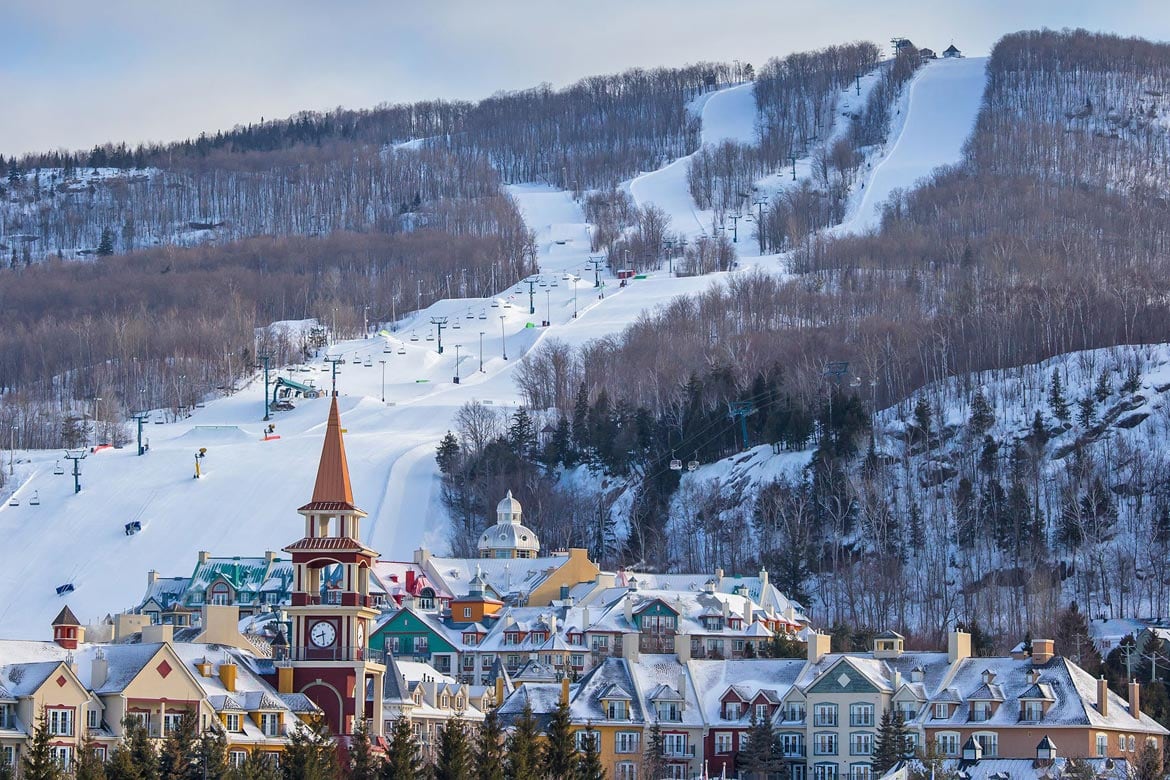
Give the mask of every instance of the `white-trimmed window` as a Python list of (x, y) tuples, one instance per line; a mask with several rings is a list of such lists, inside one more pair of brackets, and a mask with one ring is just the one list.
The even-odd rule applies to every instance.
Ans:
[(1128, 735), (1128, 748), (1129, 752), (1136, 752), (1136, 739), (1134, 735)]
[(0, 728), (5, 729), (11, 728), (13, 721), (13, 713), (11, 704), (0, 704)]
[(960, 735), (956, 732), (940, 732), (933, 737), (938, 746), (938, 750), (941, 755), (951, 757), (959, 755), (959, 739)]
[(715, 753), (725, 755), (732, 752), (732, 732), (715, 732), (714, 739)]
[(180, 712), (178, 713), (165, 713), (163, 717), (163, 736), (169, 735), (178, 728), (185, 713)]
[(627, 706), (625, 700), (609, 700), (606, 704), (606, 717), (610, 720), (628, 720), (628, 715)]
[(1106, 733), (1098, 733), (1096, 736), (1096, 755), (1099, 757), (1103, 757), (1107, 756), (1107, 752), (1108, 738)]
[(472, 616), (472, 607), (463, 607), (463, 617), (469, 620)]
[(973, 722), (983, 722), (988, 720), (992, 713), (992, 709), (991, 702), (987, 701), (973, 701), (971, 704), (971, 712), (970, 717)]
[(850, 780), (871, 780), (872, 776), (872, 769), (870, 764), (857, 763), (850, 765)]
[(857, 727), (869, 727), (874, 725), (874, 705), (866, 703), (855, 703), (850, 705), (850, 726)]
[(979, 732), (972, 735), (982, 748), (983, 758), (994, 758), (998, 757), (998, 734), (994, 732)]
[(227, 731), (235, 733), (242, 731), (242, 718), (240, 714), (236, 713), (227, 713), (225, 717), (225, 727)]
[(615, 752), (625, 754), (640, 752), (640, 732), (634, 731), (621, 731), (616, 734), (616, 745)]
[(725, 711), (724, 718), (728, 720), (738, 720), (741, 714), (740, 707), (740, 702), (726, 702), (724, 706)]
[(72, 762), (72, 747), (66, 746), (50, 746), (50, 752), (51, 756), (59, 765), (67, 770), (71, 768)]
[(12, 745), (0, 746), (0, 764), (2, 764), (15, 768), (16, 764), (16, 747)]
[(838, 766), (834, 763), (819, 763), (814, 765), (813, 770), (813, 780), (837, 780), (838, 774)]
[(679, 702), (658, 702), (656, 706), (656, 712), (659, 720), (670, 722), (681, 722), (681, 710)]
[(91, 704), (87, 710), (87, 728), (90, 730), (96, 730), (100, 728), (101, 724), (101, 712), (96, 705)]
[(818, 704), (814, 705), (813, 718), (813, 725), (834, 727), (837, 725), (837, 704)]
[(638, 780), (637, 764), (632, 762), (618, 762), (616, 766), (616, 780)]
[(814, 734), (814, 755), (837, 755), (837, 734), (832, 732), (819, 732)]
[(268, 712), (261, 712), (259, 718), (259, 725), (264, 735), (272, 737), (280, 734), (280, 718), (278, 713)]
[(797, 733), (781, 733), (779, 738), (782, 754), (786, 757), (798, 757), (804, 755), (804, 735)]
[(785, 713), (784, 718), (786, 722), (802, 722), (805, 718), (805, 706), (800, 702), (789, 702), (785, 707)]
[(667, 777), (671, 780), (686, 780), (689, 776), (688, 768), (687, 764), (673, 763), (667, 765)]
[(587, 749), (588, 741), (591, 737), (593, 740), (593, 746), (594, 750), (599, 752), (601, 748), (601, 736), (599, 731), (582, 730), (574, 732), (575, 746), (578, 751), (583, 752)]
[(1022, 716), (1022, 720), (1030, 722), (1037, 722), (1041, 720), (1043, 716), (1043, 705), (1042, 701), (1030, 700), (1023, 702)]
[(238, 768), (243, 766), (247, 758), (247, 752), (245, 751), (234, 750), (229, 752), (229, 762), (233, 767)]
[(933, 705), (933, 719), (946, 719), (950, 717), (950, 706), (948, 703), (938, 702)]
[(852, 732), (850, 735), (850, 755), (855, 755), (867, 756), (872, 754), (872, 743), (873, 737), (870, 732)]
[(73, 736), (73, 726), (74, 710), (71, 708), (56, 708), (54, 709), (46, 709), (49, 733), (58, 736)]
[(663, 751), (666, 756), (671, 757), (688, 757), (688, 739), (687, 734), (673, 733), (663, 734)]
[(768, 712), (769, 706), (765, 703), (755, 705), (755, 718), (757, 722), (762, 722), (768, 719)]

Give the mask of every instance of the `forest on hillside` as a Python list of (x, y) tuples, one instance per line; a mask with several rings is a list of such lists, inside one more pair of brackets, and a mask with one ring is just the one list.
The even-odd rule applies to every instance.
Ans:
[[(1005, 36), (992, 53), (985, 102), (963, 163), (891, 201), (877, 234), (853, 237), (811, 236), (793, 248), (794, 279), (739, 274), (703, 295), (680, 299), (631, 325), (623, 334), (572, 349), (550, 342), (527, 359), (519, 380), (546, 433), (534, 443), (521, 420), (481, 447), (461, 429), (447, 442), (448, 486), (454, 516), (479, 509), (478, 486), (512, 472), (524, 480), (534, 506), (578, 505), (559, 534), (587, 540), (604, 560), (670, 569), (695, 556), (746, 567), (765, 563), (797, 598), (816, 592), (819, 620), (889, 627), (935, 641), (953, 620), (973, 621), (1003, 639), (1049, 628), (1073, 599), (1095, 615), (1137, 614), (1166, 598), (1160, 579), (1143, 579), (1142, 595), (1123, 598), (1118, 589), (1138, 571), (1151, 572), (1141, 549), (1120, 547), (1111, 529), (1115, 517), (1125, 521), (1129, 539), (1164, 540), (1162, 503), (1130, 489), (1122, 458), (1106, 458), (1109, 436), (1081, 436), (1074, 419), (1083, 404), (1087, 430), (1136, 393), (1131, 376), (1145, 364), (1133, 357), (1100, 362), (1077, 397), (1049, 403), (1070, 378), (1061, 367), (1026, 409), (1027, 426), (982, 430), (940, 481), (923, 480), (907, 466), (906, 451), (940, 446), (942, 405), (927, 398), (900, 412), (904, 434), (894, 442), (869, 430), (875, 411), (969, 372), (1008, 369), (1073, 351), (1165, 341), (1170, 289), (1165, 166), (1156, 164), (1168, 151), (1170, 46), (1077, 31), (1046, 31)], [(750, 441), (772, 443), (777, 450), (815, 447), (809, 468), (762, 491), (749, 508), (715, 494), (696, 504), (685, 532), (669, 524), (680, 476), (666, 465), (672, 458), (711, 460), (731, 455), (743, 445), (728, 409), (751, 403)], [(754, 534), (758, 554), (733, 552), (744, 533)], [(980, 580), (991, 569), (1014, 572), (1001, 580)], [(849, 362), (848, 376), (831, 370), (836, 361)], [(968, 387), (962, 404), (969, 409), (976, 389)]]

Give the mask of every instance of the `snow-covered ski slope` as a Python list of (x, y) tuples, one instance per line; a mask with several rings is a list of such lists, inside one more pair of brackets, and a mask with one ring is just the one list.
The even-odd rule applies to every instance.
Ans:
[[(327, 412), (327, 399), (301, 401), (293, 411), (273, 413), (278, 439), (263, 441), (263, 386), (257, 378), (233, 396), (212, 400), (179, 423), (148, 423), (149, 454), (137, 458), (134, 446), (90, 454), (81, 464), (83, 492), (74, 495), (71, 476), (54, 474), (59, 452), (17, 453), (15, 506), (0, 502), (0, 633), (7, 637), (41, 637), (64, 602), (87, 621), (138, 603), (150, 568), (169, 576), (190, 574), (200, 549), (218, 556), (259, 555), (298, 539), (304, 527), (295, 510), (310, 498)], [(388, 558), (406, 559), (418, 545), (445, 550), (446, 517), (440, 503), (434, 447), (463, 403), (475, 399), (509, 411), (520, 401), (511, 374), (519, 359), (543, 338), (557, 338), (576, 344), (619, 332), (643, 312), (682, 294), (692, 294), (720, 281), (721, 275), (680, 279), (658, 271), (621, 289), (603, 270), (603, 299), (588, 268), (589, 230), (580, 207), (567, 193), (537, 185), (509, 187), (536, 239), (544, 286), (536, 286), (535, 314), (529, 314), (527, 285), (512, 287), (493, 299), (446, 299), (401, 322), (391, 336), (339, 343), (328, 354), (342, 356), (338, 390), (356, 502), (370, 514), (364, 526), (366, 541)], [(654, 203), (668, 212), (674, 229), (697, 235), (711, 226), (692, 210), (682, 161), (633, 179), (628, 185), (640, 203)], [(706, 142), (755, 139), (755, 117), (750, 85), (739, 85), (710, 94), (699, 106)], [(906, 124), (956, 110), (946, 90), (913, 90)], [(738, 245), (744, 257), (737, 272), (756, 266), (779, 272), (776, 258), (751, 258), (754, 242), (745, 229)], [(327, 367), (317, 361), (284, 376), (330, 388)], [(924, 167), (902, 173), (911, 181), (930, 172), (931, 157), (909, 155), (916, 140), (900, 140), (898, 150)], [(442, 356), (426, 338), (433, 316), (449, 317)], [(952, 132), (951, 147), (959, 149), (970, 125), (937, 118), (938, 133)], [(202, 479), (193, 480), (195, 452), (206, 446)], [(138, 520), (142, 532), (126, 537), (123, 524)], [(75, 591), (59, 598), (54, 589), (69, 582)], [(939, 65), (931, 64), (917, 79), (926, 79)], [(937, 147), (945, 142), (935, 133), (928, 140)], [(455, 384), (457, 345), (461, 383)], [(485, 364), (479, 372), (481, 337)]]

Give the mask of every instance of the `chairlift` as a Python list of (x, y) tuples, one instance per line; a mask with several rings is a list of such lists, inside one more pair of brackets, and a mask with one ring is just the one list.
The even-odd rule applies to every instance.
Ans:
[(404, 345), (400, 345), (399, 349), (397, 350), (397, 354), (401, 355), (405, 355), (406, 353), (405, 347)]
[(434, 335), (430, 333), (428, 333), (425, 340), (429, 342), (433, 342), (435, 339)]
[(420, 340), (417, 334), (412, 332), (410, 337), (410, 341), (414, 342), (418, 342)]
[(479, 316), (480, 321), (481, 320), (485, 320), (487, 319), (486, 310), (482, 310)]
[(34, 491), (34, 495), (29, 502), (30, 506), (39, 506), (40, 504), (39, 495), (39, 491)]
[(696, 460), (692, 460), (687, 462), (687, 470), (690, 472), (696, 471), (699, 466), (699, 462)]
[(555, 278), (551, 281), (550, 286), (553, 287), (558, 287), (559, 285), (558, 281)]
[(367, 356), (364, 363), (364, 367), (372, 367), (373, 363), (372, 362), (372, 358), (369, 356)]
[(60, 465), (59, 460), (55, 463), (52, 474), (56, 475), (64, 475), (66, 470)]
[(73, 583), (66, 583), (55, 588), (56, 594), (59, 596), (74, 592), (75, 588)]
[(388, 344), (383, 350), (383, 354), (392, 354), (393, 350), (392, 349)]
[(141, 531), (141, 521), (135, 520), (124, 524), (124, 534), (127, 536), (131, 536)]
[(492, 308), (499, 308), (500, 305), (498, 300), (493, 300), (490, 304)]
[(14, 494), (8, 502), (8, 506), (13, 507), (17, 507), (20, 503)]
[(674, 471), (680, 471), (682, 468), (682, 462), (680, 459), (673, 457), (673, 451), (672, 454), (672, 458), (669, 463), (669, 468)]
[(475, 316), (471, 310), (469, 309), (466, 316), (467, 319), (471, 320), (475, 318)]
[(452, 329), (461, 329), (461, 326), (458, 320), (454, 320), (451, 326)]

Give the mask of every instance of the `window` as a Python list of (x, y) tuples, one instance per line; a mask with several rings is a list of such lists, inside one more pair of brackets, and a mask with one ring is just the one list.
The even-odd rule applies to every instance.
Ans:
[(14, 768), (16, 764), (16, 747), (12, 745), (8, 745), (4, 746), (0, 746), (0, 763)]
[(945, 756), (959, 756), (959, 734), (954, 732), (940, 732), (935, 736), (935, 740), (938, 746), (939, 753)]
[(733, 643), (733, 648), (736, 653), (741, 653), (744, 649), (744, 640), (740, 639), (736, 639)]
[(669, 764), (667, 767), (667, 777), (671, 780), (686, 780), (689, 774), (687, 764)]
[(837, 734), (830, 732), (819, 732), (814, 735), (814, 755), (837, 755)]
[(787, 780), (806, 780), (806, 773), (807, 767), (802, 763), (792, 763), (790, 766), (790, 772)]
[(11, 704), (0, 704), (0, 729), (7, 729), (12, 727), (13, 720)]
[(757, 722), (762, 722), (768, 719), (768, 704), (756, 704), (754, 714)]
[(1136, 752), (1136, 738), (1131, 734), (1128, 738), (1128, 748), (1129, 752)]
[(779, 736), (782, 753), (785, 757), (798, 757), (804, 755), (803, 735), (796, 733), (786, 733)]
[(814, 769), (813, 776), (813, 780), (837, 780), (838, 772), (837, 765), (832, 763), (826, 763), (822, 764), (817, 764), (812, 768)]
[(986, 701), (976, 701), (971, 703), (971, 720), (974, 722), (980, 722), (987, 721), (991, 715), (991, 703)]
[(169, 735), (178, 728), (185, 713), (180, 712), (178, 713), (165, 713), (163, 716), (163, 736)]
[(73, 732), (73, 709), (47, 709), (48, 719), (49, 733), (54, 735), (63, 736), (72, 736)]
[(450, 674), (451, 670), (451, 656), (443, 654), (444, 655), (437, 655), (433, 657), (433, 665), (436, 670), (444, 674)]
[(933, 719), (946, 719), (950, 717), (950, 708), (948, 703), (935, 703), (933, 706)]
[(837, 726), (837, 704), (818, 704), (814, 706), (813, 723), (814, 726)]
[(210, 604), (225, 606), (230, 604), (228, 589), (222, 582), (213, 587), (210, 597)]
[(431, 588), (424, 588), (420, 591), (419, 600), (419, 608), (423, 610), (429, 610), (434, 609), (435, 603), (435, 591)]
[(584, 655), (580, 653), (575, 653), (570, 655), (570, 661), (571, 665), (575, 668), (584, 668)]
[(414, 655), (424, 655), (428, 654), (429, 641), (427, 636), (419, 636), (414, 638)]
[(464, 671), (473, 671), (475, 667), (475, 657), (471, 655), (465, 655), (462, 659), (462, 667)]
[(659, 719), (664, 721), (675, 722), (681, 721), (681, 711), (678, 702), (659, 702), (656, 706), (656, 711)]
[(791, 702), (786, 705), (785, 720), (789, 722), (802, 722), (805, 718), (805, 710), (803, 705), (798, 702)]
[(1043, 706), (1041, 701), (1025, 701), (1023, 704), (1022, 720), (1031, 722), (1035, 722), (1041, 720), (1043, 713)]
[(616, 776), (616, 780), (638, 780), (637, 765), (631, 762), (619, 762), (616, 766), (617, 771)]
[(737, 720), (741, 717), (740, 702), (727, 702), (725, 705), (725, 719), (732, 720)]
[(151, 732), (151, 716), (149, 712), (131, 712), (126, 716), (136, 720), (138, 724), (149, 733)]
[(721, 639), (708, 639), (706, 643), (706, 647), (708, 654), (722, 656), (724, 652), (724, 641)]
[(624, 731), (616, 733), (616, 753), (638, 753), (640, 749), (640, 732), (634, 731)]
[(872, 774), (871, 765), (867, 764), (852, 764), (850, 767), (850, 780), (871, 780)]
[(470, 619), (472, 616), (472, 607), (463, 607), (463, 617)]
[(508, 669), (513, 670), (517, 669), (520, 665), (520, 656), (517, 654), (509, 654), (506, 658), (505, 664)]
[(663, 751), (665, 756), (670, 757), (685, 757), (689, 755), (686, 734), (669, 733), (663, 735)]
[(72, 756), (72, 748), (67, 746), (52, 746), (50, 749), (51, 757), (62, 767), (68, 770), (71, 766)]
[(984, 758), (993, 758), (998, 757), (998, 734), (986, 732), (984, 733), (977, 733), (973, 735), (976, 741), (981, 745)]
[(229, 752), (229, 761), (232, 766), (236, 768), (242, 767), (246, 760), (248, 754), (244, 751), (238, 751), (234, 750)]
[(732, 750), (732, 732), (716, 732), (714, 738), (715, 754), (729, 754)]
[(260, 713), (260, 720), (259, 725), (262, 731), (265, 736), (278, 736), (280, 732), (280, 719), (278, 713), (266, 713)]
[(606, 717), (610, 720), (624, 720), (628, 719), (626, 702), (621, 700), (608, 700), (606, 708)]
[(473, 646), (478, 644), (478, 638), (476, 632), (465, 632), (463, 635), (463, 645)]
[(225, 717), (225, 727), (228, 732), (239, 732), (242, 730), (241, 721), (241, 715), (236, 713), (228, 713)]
[(850, 736), (850, 755), (871, 755), (872, 751), (872, 734), (869, 732), (853, 732)]
[(101, 722), (101, 711), (95, 706), (90, 706), (87, 712), (87, 728), (91, 730), (96, 730), (100, 728)]
[(919, 745), (918, 733), (911, 731), (904, 735), (905, 744), (909, 753), (917, 753)]
[(594, 651), (599, 652), (605, 652), (608, 650), (609, 642), (609, 636), (598, 635), (591, 638), (591, 646)]
[(575, 745), (577, 750), (582, 752), (587, 749), (588, 741), (592, 738), (594, 749), (600, 751), (601, 741), (600, 732), (583, 730), (574, 733)]
[(874, 706), (871, 704), (850, 704), (850, 726), (859, 727), (868, 727), (874, 725)]

